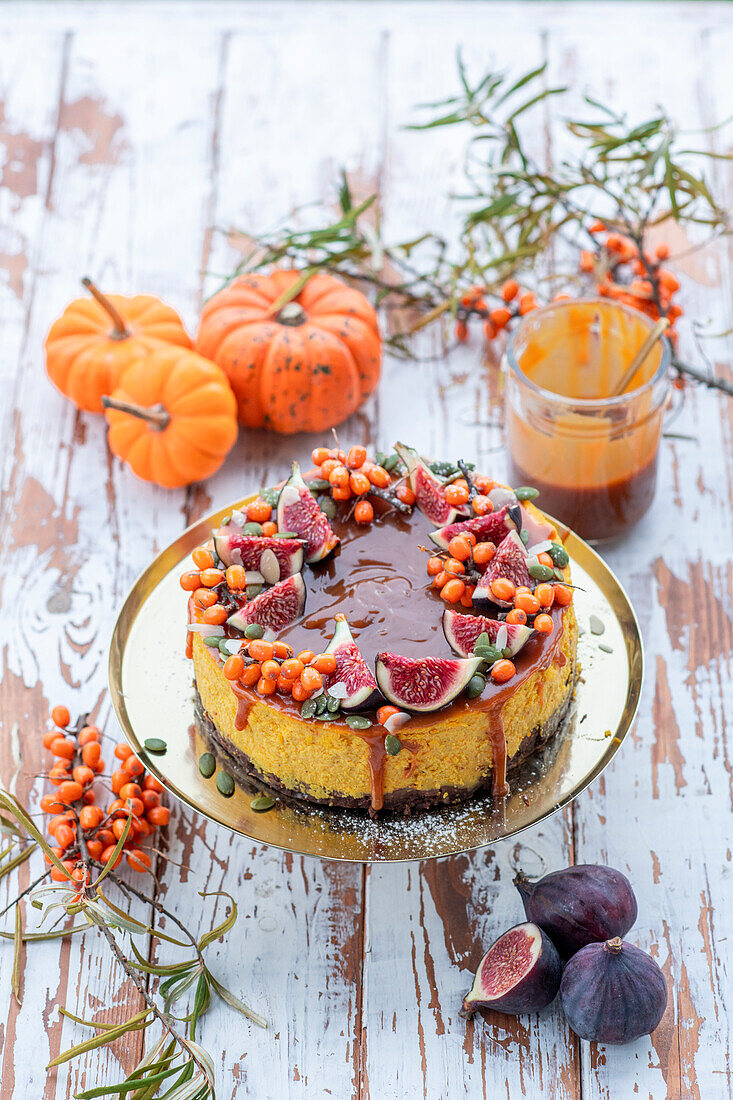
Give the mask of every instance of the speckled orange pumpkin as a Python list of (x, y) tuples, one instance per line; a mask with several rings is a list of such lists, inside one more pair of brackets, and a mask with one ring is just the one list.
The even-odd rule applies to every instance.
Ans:
[(378, 384), (381, 361), (381, 340), (375, 311), (364, 295), (329, 274), (314, 274), (294, 296), (284, 301), (302, 277), (301, 272), (280, 270), (268, 275), (252, 274), (238, 278), (209, 301), (203, 311), (195, 345), (197, 352), (219, 364), (227, 374), (237, 399), (239, 421), (249, 427), (262, 427), (285, 434), (301, 431), (320, 431), (339, 423), (355, 411)]

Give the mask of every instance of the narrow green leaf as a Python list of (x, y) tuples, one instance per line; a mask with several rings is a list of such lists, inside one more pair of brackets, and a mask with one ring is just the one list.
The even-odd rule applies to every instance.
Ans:
[(61, 1015), (81, 1025), (95, 1029), (104, 1030), (110, 1030), (119, 1025), (109, 1024), (99, 1021), (89, 1021), (75, 1015), (64, 1007), (60, 1006), (59, 1011)]
[(49, 1062), (46, 1068), (50, 1069), (60, 1064), (67, 1062), (80, 1055), (97, 1048), (125, 1035), (129, 1032), (144, 1029), (151, 1021), (146, 1019), (151, 1013), (151, 1009), (146, 1009), (128, 1020), (93, 1037), (61, 1053), (55, 1058)]
[(14, 952), (13, 957), (13, 964), (11, 978), (11, 986), (17, 1002), (21, 1006), (20, 988), (22, 969), (23, 947), (23, 933), (21, 908), (19, 904), (15, 910)]
[(214, 978), (210, 971), (207, 971), (211, 984), (221, 999), (227, 1004), (245, 1016), (258, 1026), (262, 1028), (267, 1028), (268, 1024), (264, 1018), (252, 1010), (238, 998)]
[(100, 1097), (111, 1095), (123, 1095), (145, 1086), (149, 1086), (154, 1083), (159, 1084), (172, 1074), (170, 1069), (165, 1069), (157, 1074), (146, 1077), (129, 1078), (119, 1084), (98, 1086), (75, 1094), (76, 1100), (95, 1100)]
[(206, 972), (202, 972), (199, 977), (191, 1016), (190, 1033), (191, 1039), (195, 1041), (196, 1035), (196, 1029), (199, 1018), (208, 1010), (211, 1000), (211, 990)]
[(92, 885), (94, 888), (98, 888), (99, 885), (114, 868), (118, 858), (123, 849), (126, 840), (129, 834), (132, 822), (132, 816), (128, 814), (123, 831), (120, 836), (113, 852), (100, 874)]
[(0, 790), (0, 805), (13, 815), (23, 827), (26, 832), (39, 844), (45, 854), (58, 870), (62, 871), (65, 877), (71, 879), (70, 874), (52, 850), (46, 839), (33, 822), (16, 798), (5, 790)]
[(237, 918), (237, 906), (232, 896), (225, 891), (206, 892), (200, 891), (200, 896), (204, 897), (218, 896), (222, 896), (227, 898), (231, 904), (231, 908), (227, 917), (218, 925), (203, 936), (198, 944), (199, 950), (203, 951), (208, 945), (228, 932), (235, 925)]
[[(22, 938), (23, 942), (40, 941), (63, 938), (70, 936), (78, 932), (87, 931), (89, 927), (88, 923), (87, 925), (78, 925), (65, 929), (61, 929), (44, 933), (32, 933), (24, 932)], [(14, 933), (4, 931), (0, 931), (0, 938), (14, 940)]]

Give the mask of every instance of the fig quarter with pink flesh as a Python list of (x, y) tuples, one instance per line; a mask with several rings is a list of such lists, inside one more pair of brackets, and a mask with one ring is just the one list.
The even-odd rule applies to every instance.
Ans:
[(537, 925), (527, 922), (508, 929), (487, 951), (478, 967), (472, 988), (464, 1000), (464, 1008), (468, 1013), (484, 1007), (513, 1014), (540, 1010), (550, 1004), (558, 992), (562, 975), (562, 964), (556, 949), (550, 939)]

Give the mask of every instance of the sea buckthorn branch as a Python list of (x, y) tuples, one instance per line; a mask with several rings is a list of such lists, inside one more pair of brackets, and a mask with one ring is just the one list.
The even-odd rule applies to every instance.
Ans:
[[(160, 803), (161, 787), (127, 745), (117, 745), (114, 752), (120, 766), (111, 777), (111, 791), (116, 797), (105, 810), (96, 803), (105, 768), (100, 745), (101, 732), (84, 713), (73, 725), (67, 707), (55, 707), (52, 712), (54, 727), (44, 734), (44, 745), (57, 758), (47, 776), (56, 791), (41, 798), (41, 810), (50, 816), (48, 831), (56, 845), (52, 846), (20, 803), (10, 793), (0, 790), (1, 829), (14, 834), (14, 843), (0, 854), (0, 880), (22, 863), (39, 847), (49, 867), (7, 905), (2, 913), (15, 909), (15, 930), (0, 935), (14, 941), (13, 989), (19, 997), (22, 944), (34, 940), (63, 938), (95, 926), (144, 1001), (145, 1008), (116, 1026), (84, 1021), (62, 1008), (61, 1012), (82, 1025), (97, 1028), (98, 1034), (65, 1050), (49, 1063), (49, 1069), (104, 1045), (121, 1036), (157, 1024), (162, 1030), (161, 1036), (121, 1085), (95, 1086), (76, 1095), (84, 1099), (123, 1092), (138, 1097), (172, 1096), (183, 1088), (187, 1097), (203, 1100), (214, 1097), (215, 1075), (211, 1058), (196, 1041), (197, 1024), (215, 996), (262, 1027), (267, 1023), (221, 984), (210, 971), (203, 956), (207, 946), (230, 931), (237, 919), (237, 907), (229, 894), (218, 892), (231, 903), (223, 920), (198, 939), (156, 896), (138, 889), (115, 872), (124, 855), (131, 869), (151, 875), (157, 887), (149, 853), (138, 845), (168, 823), (170, 811)], [(184, 934), (184, 941), (138, 920), (111, 899), (105, 882), (117, 887), (127, 899), (136, 898), (173, 923)], [(168, 965), (151, 962), (138, 951), (133, 936), (145, 935), (192, 951), (188, 957)], [(42, 910), (41, 926), (52, 913), (59, 913), (56, 923), (81, 916), (85, 923), (29, 933), (20, 920), (20, 902), (29, 895), (33, 907)], [(183, 1017), (173, 1015), (173, 1006), (195, 986), (192, 1008)], [(115, 932), (129, 934), (132, 953), (128, 958)], [(155, 996), (147, 986), (151, 979), (161, 982)]]

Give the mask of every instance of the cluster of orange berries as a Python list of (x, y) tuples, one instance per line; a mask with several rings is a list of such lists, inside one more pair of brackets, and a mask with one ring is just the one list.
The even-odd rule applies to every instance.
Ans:
[(478, 542), (474, 533), (467, 532), (451, 539), (448, 546), (448, 556), (432, 555), (427, 559), (427, 574), (433, 577), (432, 586), (438, 590), (441, 598), (447, 603), (455, 604), (460, 602), (464, 607), (471, 608), (475, 584), (470, 583), (467, 574), (475, 566), (482, 570), (487, 566), (496, 554), (496, 548), (493, 542)]
[[(597, 287), (599, 295), (622, 302), (644, 313), (654, 320), (659, 320), (660, 312), (671, 321), (666, 334), (675, 344), (677, 337), (675, 322), (683, 313), (682, 307), (671, 300), (680, 287), (680, 283), (673, 273), (660, 265), (671, 255), (667, 243), (658, 244), (653, 254), (644, 253), (643, 259), (635, 242), (620, 233), (610, 232), (602, 221), (595, 221), (589, 228), (589, 232), (599, 237), (599, 252), (582, 251), (579, 264), (581, 272), (598, 276)], [(628, 264), (633, 278), (622, 280), (616, 278)], [(602, 240), (600, 234), (606, 234)]]
[[(72, 730), (69, 709), (64, 706), (55, 706), (50, 714), (55, 727), (44, 734), (42, 743), (57, 758), (47, 777), (56, 789), (53, 794), (44, 795), (40, 804), (43, 812), (52, 816), (48, 824), (48, 833), (55, 841), (54, 852), (68, 872), (67, 876), (53, 865), (50, 876), (54, 881), (67, 882), (69, 877), (80, 887), (89, 882), (88, 866), (83, 858), (82, 839), (88, 855), (93, 861), (103, 864), (109, 863), (129, 817), (130, 827), (125, 846), (126, 860), (133, 869), (142, 872), (151, 868), (151, 856), (137, 846), (140, 840), (153, 835), (158, 828), (169, 824), (170, 810), (161, 805), (162, 785), (147, 773), (143, 764), (128, 745), (118, 744), (114, 751), (120, 765), (112, 775), (111, 786), (116, 797), (106, 811), (96, 804), (96, 794), (92, 786), (96, 777), (104, 773), (105, 763), (101, 756), (100, 731), (96, 725), (79, 723)], [(121, 851), (114, 865), (118, 866), (122, 859)]]
[(209, 625), (223, 625), (231, 613), (221, 602), (215, 589), (225, 581), (229, 591), (240, 591), (246, 588), (246, 570), (240, 565), (232, 565), (225, 569), (216, 568), (214, 556), (210, 550), (200, 547), (193, 551), (192, 557), (196, 570), (183, 573), (180, 578), (180, 584), (183, 589), (192, 593), (194, 604), (203, 609), (202, 620)]
[[(372, 492), (389, 488), (392, 480), (389, 472), (380, 464), (368, 460), (366, 447), (354, 444), (347, 453), (339, 448), (317, 447), (312, 452), (312, 459), (318, 477), (329, 483), (332, 498), (336, 501), (344, 502), (355, 498), (354, 517), (357, 523), (369, 525), (374, 517), (373, 504), (365, 498)], [(408, 485), (397, 487), (396, 496), (404, 503), (413, 505), (416, 497)]]
[(497, 484), (491, 479), (482, 475), (475, 475), (472, 479), (473, 485), (478, 491), (471, 499), (471, 491), (467, 479), (460, 477), (449, 483), (444, 490), (444, 496), (447, 502), (454, 507), (460, 507), (466, 504), (471, 500), (472, 509), (476, 515), (485, 515), (493, 512), (493, 505), (488, 495)]
[(315, 654), (312, 650), (304, 650), (296, 654), (287, 643), (260, 639), (253, 639), (242, 644), (240, 652), (229, 657), (224, 663), (223, 672), (227, 679), (254, 688), (260, 695), (269, 695), (278, 692), (284, 695), (291, 695), (296, 702), (303, 702), (323, 687), (323, 676), (335, 672), (337, 659), (330, 653)]
[(459, 342), (465, 342), (468, 337), (468, 319), (474, 315), (484, 318), (484, 333), (487, 341), (491, 341), (517, 317), (523, 316), (538, 307), (535, 295), (528, 291), (521, 291), (516, 279), (508, 279), (501, 288), (500, 294), (503, 304), (490, 309), (486, 300), (487, 289), (473, 285), (461, 298), (456, 325), (456, 337)]

